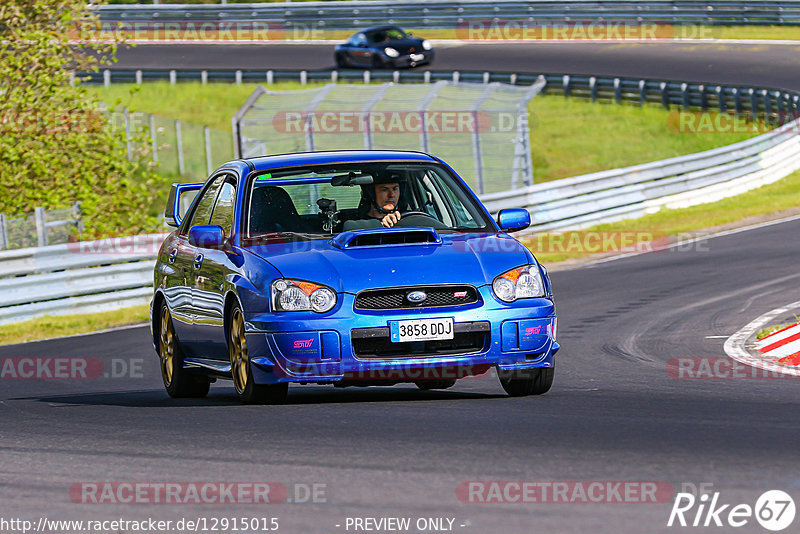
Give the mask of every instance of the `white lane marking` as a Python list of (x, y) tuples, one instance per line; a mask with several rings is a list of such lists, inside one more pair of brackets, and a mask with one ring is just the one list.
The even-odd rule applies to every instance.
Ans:
[(625, 253), (596, 260), (587, 263), (577, 268), (583, 268), (627, 258), (633, 257), (645, 254), (651, 254), (655, 252), (661, 252), (665, 250), (719, 237), (730, 235), (783, 223), (794, 221), (800, 219), (800, 215), (794, 215), (789, 217), (774, 220), (724, 231), (677, 242), (653, 252), (646, 251), (631, 253)]
[(710, 336), (705, 336), (706, 339), (726, 339), (730, 336), (726, 335), (714, 335)]
[(760, 358), (750, 354), (745, 347), (746, 341), (756, 332), (773, 321), (777, 317), (795, 310), (800, 307), (800, 300), (766, 313), (752, 321), (743, 328), (728, 338), (724, 345), (724, 350), (727, 355), (733, 359), (747, 365), (772, 372), (785, 374), (795, 376), (800, 376), (800, 369), (793, 369), (767, 362), (764, 358)]

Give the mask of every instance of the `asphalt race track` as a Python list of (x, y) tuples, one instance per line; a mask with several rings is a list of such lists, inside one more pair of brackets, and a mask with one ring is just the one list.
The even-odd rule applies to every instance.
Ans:
[[(800, 45), (766, 44), (626, 43), (545, 43), (465, 44), (436, 45), (436, 58), (431, 68), (439, 70), (489, 70), (503, 72), (535, 72), (642, 77), (656, 79), (772, 86), (785, 89), (800, 89)], [(118, 51), (118, 61), (109, 68), (166, 69), (170, 68), (205, 69), (333, 69), (333, 44), (212, 45), (182, 44), (159, 45), (142, 44)]]
[[(103, 360), (103, 374), (88, 380), (0, 379), (0, 496), (4, 517), (62, 519), (278, 517), (281, 533), (344, 533), (347, 517), (452, 518), (454, 531), (469, 533), (588, 532), (616, 534), (704, 530), (666, 526), (673, 503), (672, 496), (657, 503), (481, 504), (460, 501), (455, 488), (468, 481), (651, 481), (669, 484), (677, 493), (686, 484), (711, 484), (723, 503), (752, 505), (765, 490), (778, 489), (800, 496), (797, 383), (787, 379), (677, 379), (676, 358), (724, 358), (723, 340), (759, 315), (800, 298), (796, 245), (800, 219), (697, 242), (689, 246), (551, 273), (558, 304), (560, 351), (554, 388), (545, 397), (506, 398), (494, 375), (464, 380), (448, 391), (422, 392), (411, 386), (336, 389), (322, 386), (292, 386), (286, 406), (240, 406), (230, 382), (217, 382), (206, 400), (170, 400), (165, 393), (147, 327), (0, 348), (0, 357), (85, 357)], [(287, 502), (270, 505), (85, 504), (73, 501), (69, 488), (91, 481), (138, 482), (280, 482), (288, 489), (291, 501), (304, 501), (307, 486), (322, 485), (315, 503)], [(582, 66), (593, 73), (654, 75), (750, 82), (760, 80), (788, 88), (799, 86), (786, 66), (794, 63), (795, 47), (776, 48), (775, 67), (742, 55), (715, 60), (710, 71), (701, 66), (712, 54), (681, 55), (673, 47), (664, 51), (674, 62), (649, 60), (639, 65), (602, 63), (583, 57), (558, 65), (556, 59), (530, 58), (530, 70), (575, 70)], [(246, 67), (248, 58), (231, 52), (225, 65), (222, 50), (140, 47), (121, 56), (120, 67), (146, 66), (161, 54), (162, 65)], [(524, 55), (481, 64), (482, 47), (456, 67), (443, 52), (436, 68), (521, 68)], [(737, 532), (763, 532), (753, 519)], [(303, 66), (324, 68), (327, 55)], [(600, 54), (612, 59), (614, 46), (601, 46)], [(265, 54), (261, 67), (280, 65)], [(687, 71), (679, 71), (678, 60), (686, 61)], [(281, 48), (302, 51), (300, 44)]]

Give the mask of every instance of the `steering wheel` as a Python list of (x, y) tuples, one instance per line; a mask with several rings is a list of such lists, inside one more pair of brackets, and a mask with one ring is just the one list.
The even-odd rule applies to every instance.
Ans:
[(438, 221), (438, 218), (431, 214), (426, 212), (421, 211), (411, 210), (413, 211), (401, 212), (401, 216), (404, 217), (408, 215), (421, 215), (429, 217), (434, 219)]

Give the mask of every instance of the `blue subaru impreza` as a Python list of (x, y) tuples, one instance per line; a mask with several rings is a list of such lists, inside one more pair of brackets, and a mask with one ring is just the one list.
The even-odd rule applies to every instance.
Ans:
[(166, 390), (173, 397), (203, 397), (217, 378), (231, 379), (240, 399), (246, 403), (283, 402), (290, 383), (362, 386), (414, 383), (421, 389), (445, 389), (458, 379), (483, 374), (495, 366), (503, 389), (512, 396), (546, 393), (551, 388), (557, 349), (555, 307), (548, 275), (529, 250), (508, 234), (528, 227), (531, 221), (526, 209), (503, 209), (495, 221), (454, 170), (438, 158), (423, 153), (394, 151), (336, 151), (279, 155), (232, 161), (218, 168), (204, 184), (173, 184), (166, 211), (167, 222), (177, 228), (165, 239), (157, 258), (150, 324)]

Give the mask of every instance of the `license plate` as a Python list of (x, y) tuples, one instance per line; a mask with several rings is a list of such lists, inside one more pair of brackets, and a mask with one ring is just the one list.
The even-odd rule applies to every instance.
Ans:
[(424, 55), (422, 54), (410, 54), (410, 59), (413, 61), (421, 61), (424, 59)]
[(406, 342), (453, 339), (454, 335), (454, 324), (452, 318), (436, 318), (432, 319), (419, 319), (395, 321), (389, 321), (390, 333), (390, 338), (391, 342)]

